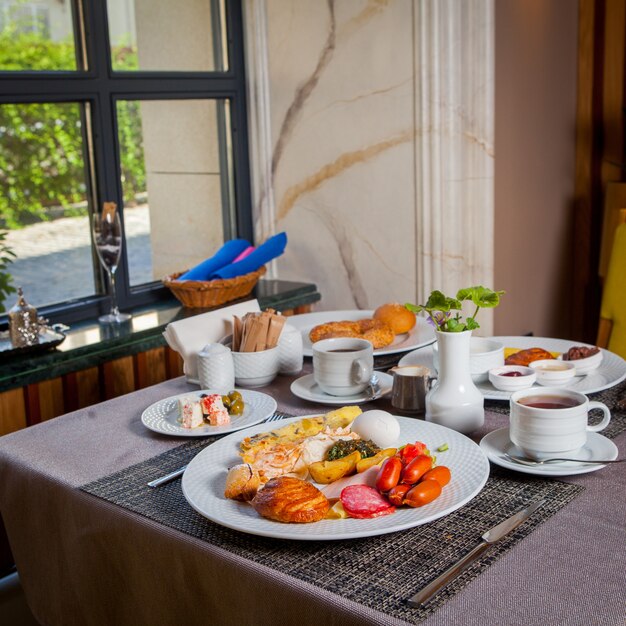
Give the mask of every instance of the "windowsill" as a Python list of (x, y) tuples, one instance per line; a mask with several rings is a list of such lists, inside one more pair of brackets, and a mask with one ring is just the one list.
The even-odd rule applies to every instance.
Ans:
[[(10, 357), (0, 363), (0, 392), (30, 384), (59, 377), (68, 373), (96, 366), (106, 362), (167, 345), (162, 333), (166, 325), (173, 321), (223, 307), (214, 307), (210, 309), (185, 309), (175, 300), (147, 307), (143, 307), (130, 311), (133, 316), (129, 322), (118, 326), (100, 324), (96, 321), (77, 323), (66, 333), (66, 339), (56, 349), (39, 354)], [(321, 299), (315, 284), (286, 281), (261, 279), (252, 294), (258, 299), (260, 308), (273, 308), (280, 311), (315, 303)], [(237, 301), (223, 305), (229, 306)]]

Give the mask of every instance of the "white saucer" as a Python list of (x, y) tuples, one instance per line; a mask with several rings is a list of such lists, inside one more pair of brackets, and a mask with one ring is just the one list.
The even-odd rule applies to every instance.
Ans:
[[(292, 383), (290, 388), (292, 393), (296, 396), (302, 399), (322, 404), (335, 405), (344, 405), (366, 403), (369, 399), (368, 389), (358, 394), (347, 396), (333, 396), (326, 393), (321, 390), (315, 381), (313, 374), (308, 374), (296, 380)], [(390, 392), (392, 388), (393, 378), (391, 375), (381, 372), (377, 372), (381, 393), (380, 397)]]
[[(497, 465), (505, 468), (524, 473), (549, 477), (565, 476), (588, 473), (601, 469), (607, 465), (596, 465), (581, 463), (574, 461), (555, 463), (533, 467), (520, 464), (508, 459), (503, 455), (507, 453), (525, 456), (509, 439), (509, 428), (501, 428), (486, 435), (480, 442), (480, 446), (490, 460)], [(603, 435), (593, 432), (587, 432), (587, 443), (575, 454), (570, 456), (582, 460), (588, 460), (601, 459), (612, 460), (618, 457), (618, 450), (615, 444)]]

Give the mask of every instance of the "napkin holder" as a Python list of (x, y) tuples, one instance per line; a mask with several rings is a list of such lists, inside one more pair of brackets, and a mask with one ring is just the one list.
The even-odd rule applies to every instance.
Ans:
[(171, 290), (174, 295), (184, 307), (193, 308), (208, 308), (217, 306), (248, 296), (252, 291), (261, 276), (265, 274), (267, 268), (263, 266), (257, 270), (248, 274), (229, 279), (218, 279), (209, 281), (177, 280), (184, 272), (176, 273), (166, 277), (162, 281), (165, 286)]

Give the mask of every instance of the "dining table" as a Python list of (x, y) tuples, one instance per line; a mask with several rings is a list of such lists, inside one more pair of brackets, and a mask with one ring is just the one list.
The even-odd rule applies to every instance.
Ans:
[[(73, 412), (0, 438), (0, 511), (26, 598), (36, 620), (47, 626), (97, 625), (296, 624), (300, 626), (384, 624), (470, 625), (624, 624), (626, 619), (626, 464), (613, 464), (579, 475), (550, 477), (512, 471), (491, 464), (487, 483), (476, 496), (453, 512), (427, 524), (383, 535), (339, 540), (302, 541), (257, 536), (217, 524), (193, 510), (182, 493), (180, 478), (152, 490), (146, 483), (193, 459), (202, 450), (211, 449), (214, 439), (182, 438), (152, 431), (142, 423), (142, 413), (157, 401), (199, 389), (180, 377)], [(501, 544), (486, 551), (464, 574), (423, 606), (413, 608), (406, 600), (477, 544), (486, 530), (539, 497), (548, 503)], [(291, 394), (290, 384), (300, 376), (279, 376), (260, 391), (273, 397), (281, 415), (320, 415), (337, 407), (303, 400)], [(617, 445), (621, 459), (626, 453), (625, 383), (591, 396), (608, 404), (613, 419), (605, 434)], [(484, 426), (468, 436), (475, 442), (508, 424), (508, 402), (487, 401)], [(388, 396), (360, 405), (363, 410), (375, 408), (396, 412)], [(409, 419), (424, 422), (424, 414), (409, 414)], [(308, 361), (303, 373), (312, 372)]]

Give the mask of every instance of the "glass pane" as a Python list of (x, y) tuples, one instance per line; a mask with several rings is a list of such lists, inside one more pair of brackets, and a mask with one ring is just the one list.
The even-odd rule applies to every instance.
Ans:
[(230, 184), (229, 149), (224, 138), (229, 136), (225, 114), (226, 102), (218, 100), (170, 100), (166, 101), (118, 101), (117, 107), (124, 201), (124, 218), (131, 287), (161, 279), (166, 275), (185, 270), (211, 255), (224, 241), (225, 233), (230, 233), (231, 224), (225, 224), (223, 215), (230, 215)]
[[(94, 294), (94, 282), (87, 196), (86, 173), (83, 153), (82, 106), (77, 103), (43, 103), (39, 104), (6, 104), (0, 106), (0, 228), (7, 230), (6, 243), (18, 256), (8, 267), (14, 286), (22, 286), (27, 300), (37, 307)], [(4, 299), (4, 308), (10, 308), (16, 301), (12, 293)]]
[(0, 70), (43, 70), (47, 71), (58, 70), (76, 70), (77, 66), (73, 27), (73, 3), (69, 0), (56, 0), (52, 2), (28, 2), (21, 0), (0, 3)]
[(112, 63), (113, 70), (122, 71), (137, 70), (148, 71), (223, 71), (227, 69), (223, 16), (223, 0), (158, 0), (107, 0), (107, 5)]

